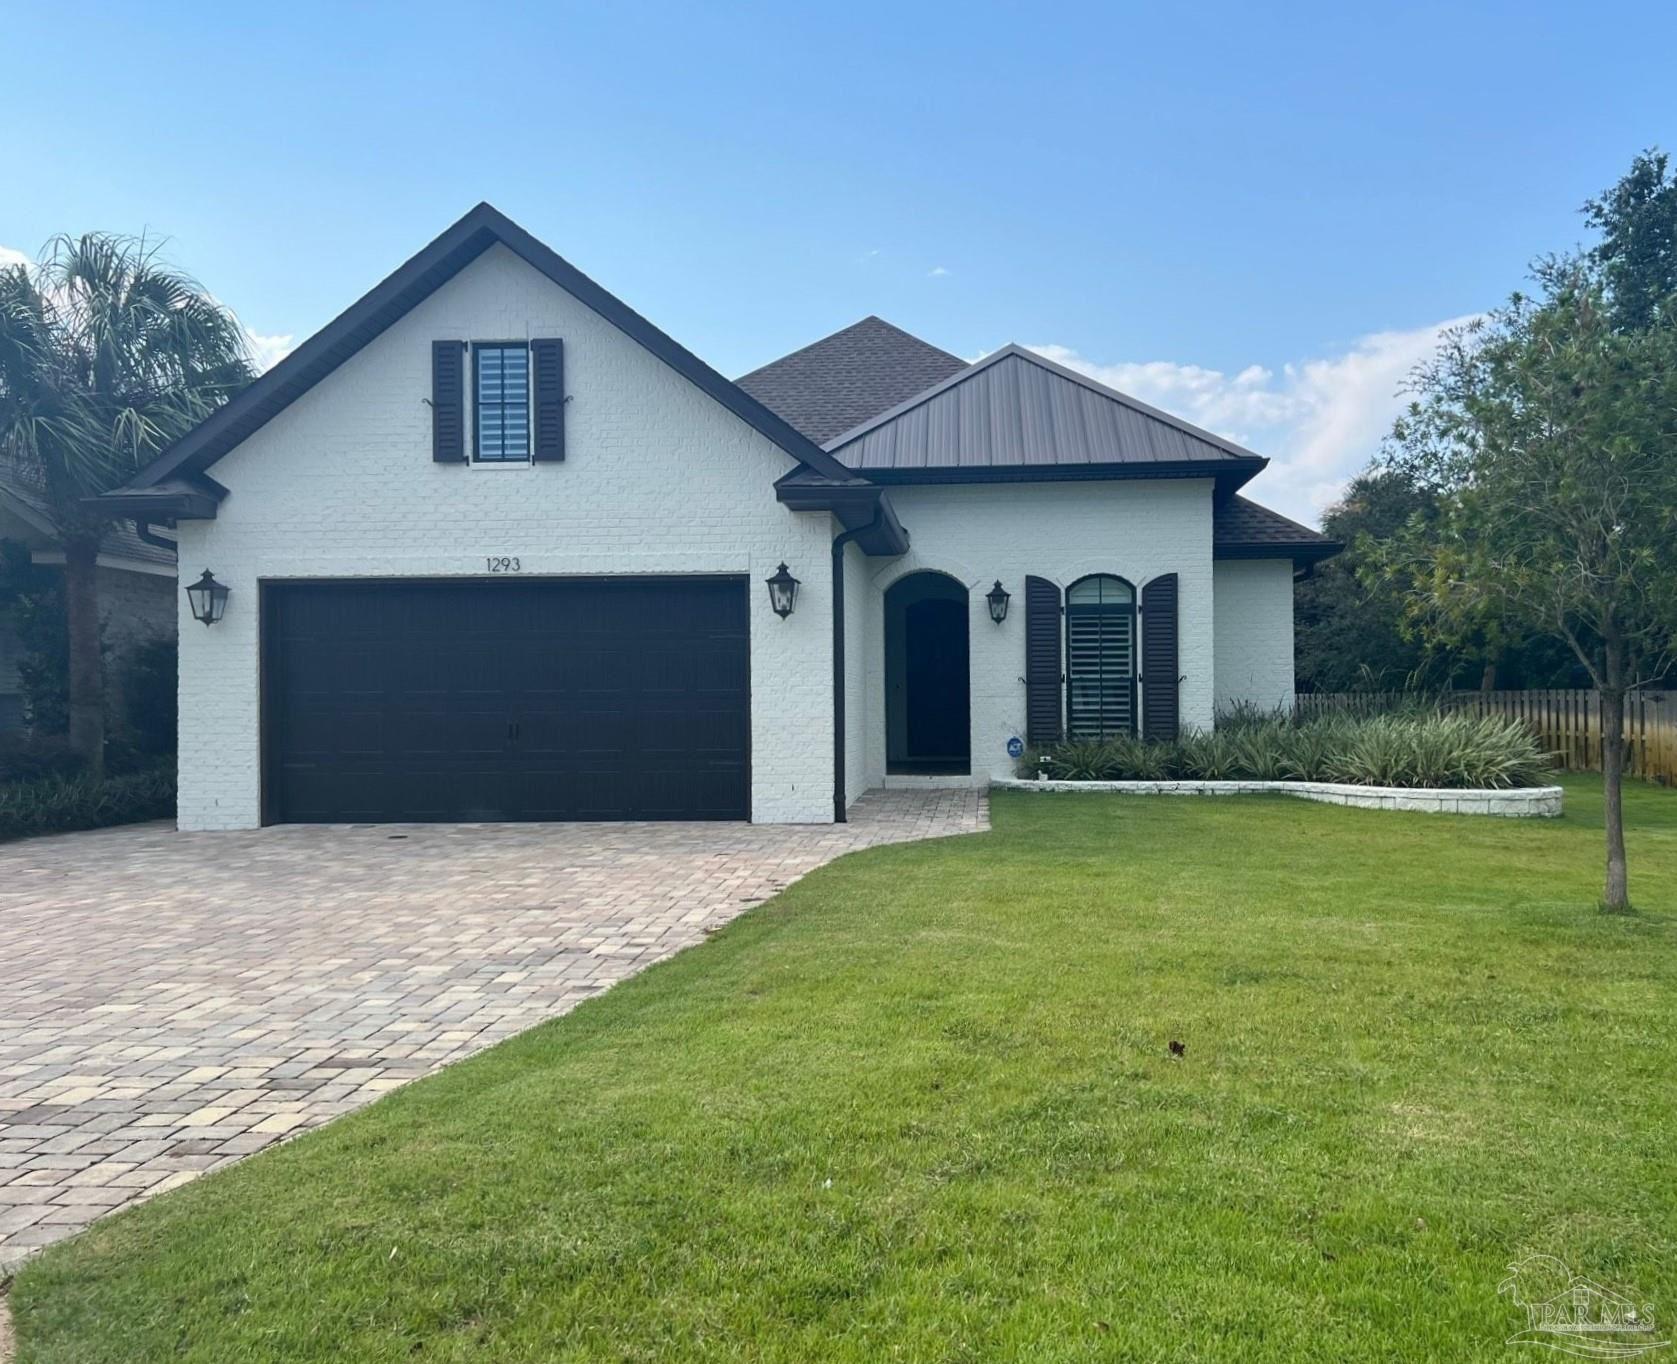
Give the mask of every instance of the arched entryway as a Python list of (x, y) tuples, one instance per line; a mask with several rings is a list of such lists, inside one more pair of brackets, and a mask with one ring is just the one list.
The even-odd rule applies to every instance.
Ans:
[(895, 774), (968, 774), (971, 766), (970, 717), (969, 615), (967, 590), (961, 583), (941, 573), (922, 570), (898, 580), (884, 594), (887, 772)]

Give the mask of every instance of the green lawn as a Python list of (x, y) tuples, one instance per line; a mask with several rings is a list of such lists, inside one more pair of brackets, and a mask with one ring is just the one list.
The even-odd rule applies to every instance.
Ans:
[(13, 1287), (21, 1361), (779, 1360), (1500, 1360), (1520, 1357), (1502, 1341), (1523, 1322), (1496, 1289), (1510, 1259), (1547, 1252), (1677, 1317), (1677, 793), (1637, 786), (1627, 802), (1635, 917), (1600, 916), (1599, 785), (1573, 782), (1563, 822), (1353, 812), (1276, 797), (1211, 800), (998, 794), (992, 834), (855, 854), (820, 871), (706, 943), (578, 1010), (295, 1143), (113, 1219), (33, 1262)]

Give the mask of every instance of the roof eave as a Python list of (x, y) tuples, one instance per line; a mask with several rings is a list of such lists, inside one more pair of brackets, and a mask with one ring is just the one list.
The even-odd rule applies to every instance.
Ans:
[[(869, 556), (894, 556), (907, 552), (910, 537), (898, 517), (885, 489), (853, 480), (838, 483), (821, 481), (805, 482), (784, 479), (775, 484), (777, 499), (791, 511), (825, 511), (835, 516), (846, 529), (864, 531), (856, 540), (857, 545)], [(879, 524), (874, 524), (877, 511)]]
[(1213, 559), (1220, 560), (1286, 559), (1299, 563), (1317, 563), (1337, 555), (1345, 549), (1345, 543), (1325, 539), (1316, 541), (1252, 544), (1226, 544), (1213, 546)]
[(948, 484), (1175, 479), (1206, 479), (1216, 481), (1219, 495), (1233, 492), (1265, 469), (1269, 461), (1260, 455), (1212, 460), (1142, 461), (1111, 463), (1016, 465), (1002, 466), (945, 466), (910, 468), (855, 468), (854, 475), (880, 485)]
[(146, 488), (124, 487), (82, 500), (84, 504), (110, 516), (170, 524), (183, 520), (215, 520), (218, 504), (226, 495), (226, 489), (206, 476), (192, 481), (176, 480)]

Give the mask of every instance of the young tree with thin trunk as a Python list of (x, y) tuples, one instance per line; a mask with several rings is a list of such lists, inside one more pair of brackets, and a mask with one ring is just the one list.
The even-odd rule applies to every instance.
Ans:
[(1537, 297), (1515, 296), (1505, 308), (1448, 336), (1436, 359), (1417, 375), (1417, 399), (1394, 431), (1386, 462), (1439, 493), (1441, 511), (1432, 525), (1417, 524), (1385, 546), (1383, 568), (1408, 591), (1410, 611), (1422, 630), (1444, 638), (1486, 613), (1562, 639), (1587, 670), (1601, 697), (1606, 850), (1605, 908), (1619, 912), (1630, 907), (1621, 807), (1626, 692), (1665, 675), (1677, 634), (1677, 314), (1668, 306), (1642, 310), (1634, 328), (1617, 324), (1610, 283), (1597, 263), (1584, 256), (1539, 265)]
[(161, 262), (156, 242), (94, 234), (54, 239), (37, 265), (0, 269), (0, 458), (50, 502), (65, 557), (64, 589), (69, 647), (69, 735), (71, 746), (95, 772), (103, 769), (104, 707), (95, 562), (112, 518), (86, 500), (116, 486), (217, 408), (253, 376), (243, 332), (233, 315), (190, 279)]

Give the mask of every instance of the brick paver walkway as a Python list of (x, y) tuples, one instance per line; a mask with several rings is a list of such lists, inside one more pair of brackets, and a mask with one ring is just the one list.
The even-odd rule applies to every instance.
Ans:
[(0, 1267), (120, 1206), (165, 1190), (377, 1098), (380, 1094), (551, 1017), (681, 948), (839, 854), (863, 847), (988, 828), (986, 797), (976, 791), (870, 792), (842, 827), (686, 824), (292, 827), (245, 833), (181, 834), (159, 824), (32, 840), (0, 848)]

